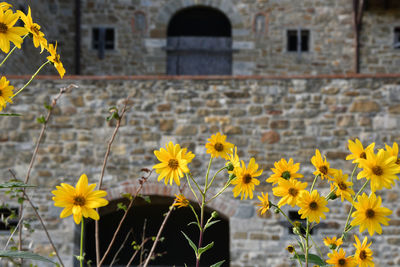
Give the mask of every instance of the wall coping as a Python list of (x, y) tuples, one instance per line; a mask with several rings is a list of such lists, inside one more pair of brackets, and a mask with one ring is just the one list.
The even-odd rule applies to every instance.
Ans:
[[(198, 76), (194, 75), (184, 75), (180, 76), (164, 75), (131, 75), (133, 76), (125, 75), (72, 75), (64, 76), (64, 80), (281, 80), (304, 79), (359, 79), (372, 78), (376, 79), (393, 78), (400, 78), (400, 73), (391, 73), (385, 74), (379, 73), (381, 74), (334, 74), (306, 75), (245, 75), (223, 76), (202, 75)], [(39, 75), (34, 79), (43, 80), (61, 80), (58, 75)], [(31, 75), (7, 75), (8, 80), (26, 80), (31, 78)]]

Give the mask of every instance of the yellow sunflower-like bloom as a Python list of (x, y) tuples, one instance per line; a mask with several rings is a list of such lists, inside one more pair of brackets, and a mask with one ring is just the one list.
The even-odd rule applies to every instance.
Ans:
[(47, 48), (47, 49), (50, 54), (51, 55), (47, 57), (48, 60), (53, 63), (59, 74), (62, 79), (66, 71), (65, 70), (61, 61), (60, 60), (60, 55), (56, 53), (57, 46), (57, 42), (54, 47), (53, 44), (49, 44)]
[(295, 249), (293, 245), (288, 245), (286, 248), (287, 251), (292, 254), (293, 253), (295, 252)]
[(372, 256), (373, 252), (372, 251), (369, 247), (372, 243), (367, 244), (369, 238), (365, 237), (362, 243), (361, 243), (359, 239), (355, 234), (354, 237), (356, 242), (357, 243), (353, 244), (356, 249), (356, 251), (354, 255), (354, 258), (359, 267), (374, 267), (373, 257)]
[(107, 200), (102, 198), (107, 195), (106, 191), (100, 190), (94, 190), (97, 184), (92, 184), (88, 185), (88, 179), (86, 174), (82, 174), (76, 185), (76, 189), (69, 184), (61, 183), (61, 186), (56, 186), (57, 190), (53, 190), (52, 192), (55, 196), (52, 198), (56, 207), (64, 207), (64, 208), (60, 215), (60, 218), (64, 218), (73, 215), (74, 220), (77, 225), (82, 221), (82, 216), (86, 218), (90, 217), (95, 220), (99, 220), (99, 214), (93, 209), (105, 206), (109, 203)]
[(336, 170), (331, 168), (330, 167), (329, 162), (327, 162), (326, 157), (322, 158), (320, 151), (317, 148), (314, 156), (311, 158), (311, 162), (315, 167), (316, 169), (317, 170), (312, 173), (315, 175), (320, 175), (321, 179), (323, 179), (327, 178), (328, 180), (332, 180), (333, 175)]
[(348, 143), (348, 148), (352, 154), (348, 155), (346, 158), (346, 160), (353, 160), (352, 163), (358, 163), (359, 159), (366, 159), (367, 154), (365, 154), (369, 151), (373, 151), (374, 149), (375, 143), (372, 143), (369, 145), (364, 149), (362, 144), (357, 138), (354, 143), (352, 140), (349, 140)]
[[(237, 154), (237, 147), (235, 146), (232, 150), (231, 148), (231, 152), (232, 153), (228, 154), (228, 163), (227, 161), (226, 166), (228, 166), (228, 173), (230, 174), (234, 173), (234, 169), (238, 167), (240, 167), (240, 160)], [(229, 169), (231, 168), (232, 170)]]
[(158, 180), (159, 181), (165, 178), (165, 184), (170, 184), (171, 186), (174, 180), (179, 187), (180, 183), (180, 178), (184, 176), (184, 173), (190, 172), (187, 166), (188, 162), (195, 156), (191, 152), (187, 153), (185, 149), (181, 149), (179, 144), (174, 145), (171, 141), (166, 145), (166, 149), (162, 148), (159, 151), (155, 150), (154, 153), (157, 158), (161, 163), (154, 165), (153, 167), (159, 175)]
[(0, 9), (2, 9), (4, 11), (12, 7), (12, 5), (6, 2), (0, 2)]
[(381, 207), (382, 201), (380, 196), (376, 197), (375, 193), (370, 193), (372, 194), (368, 197), (364, 192), (363, 195), (357, 197), (357, 201), (354, 205), (356, 211), (352, 213), (353, 220), (351, 223), (352, 226), (360, 226), (360, 233), (367, 229), (371, 237), (376, 231), (380, 235), (382, 232), (381, 224), (388, 225), (389, 218), (385, 217), (392, 214), (391, 210), (385, 207)]
[(245, 164), (243, 160), (241, 162), (243, 166), (233, 169), (236, 176), (231, 183), (234, 185), (236, 185), (233, 190), (234, 198), (241, 194), (241, 200), (244, 196), (246, 200), (248, 196), (252, 199), (253, 197), (253, 191), (256, 185), (260, 184), (259, 180), (255, 178), (261, 175), (263, 171), (262, 169), (258, 170), (258, 164), (256, 164), (255, 159), (251, 158), (247, 168), (246, 168)]
[(211, 138), (208, 139), (209, 143), (208, 142), (205, 146), (207, 149), (207, 153), (211, 154), (212, 157), (215, 158), (221, 157), (228, 161), (229, 157), (230, 152), (231, 154), (231, 149), (233, 149), (234, 145), (228, 142), (226, 142), (226, 135), (222, 135), (219, 131), (216, 135), (212, 135)]
[(31, 10), (29, 6), (28, 13), (26, 16), (22, 11), (17, 10), (17, 12), (24, 23), (24, 27), (26, 28), (28, 32), (32, 34), (33, 38), (33, 42), (36, 49), (40, 44), (41, 50), (41, 54), (43, 51), (45, 47), (46, 49), (47, 45), (47, 41), (44, 36), (44, 33), (40, 31), (41, 26), (36, 23), (33, 23), (33, 21), (31, 15)]
[(327, 216), (323, 213), (325, 212), (329, 212), (329, 208), (326, 207), (326, 206), (328, 202), (324, 199), (326, 198), (320, 196), (317, 190), (313, 190), (311, 194), (307, 191), (303, 191), (299, 198), (298, 199), (297, 204), (300, 208), (301, 209), (297, 212), (301, 215), (301, 219), (303, 219), (307, 218), (310, 222), (314, 222), (319, 223), (321, 218), (325, 219), (326, 217)]
[(262, 215), (270, 208), (268, 196), (268, 195), (267, 191), (264, 195), (264, 193), (261, 193), (261, 196), (257, 196), (260, 201), (257, 205), (257, 206), (261, 207), (257, 210), (261, 212), (259, 213)]
[(323, 239), (323, 241), (325, 245), (326, 246), (333, 250), (334, 250), (339, 247), (339, 246), (343, 244), (342, 238), (337, 239), (337, 237), (334, 237), (332, 238), (327, 237)]
[(359, 159), (359, 165), (363, 170), (358, 173), (357, 179), (366, 178), (367, 180), (371, 180), (371, 191), (374, 192), (377, 190), (380, 190), (384, 187), (388, 189), (392, 188), (395, 179), (399, 179), (396, 174), (400, 173), (400, 165), (397, 165), (396, 162), (397, 158), (388, 154), (381, 148), (376, 155), (371, 151), (367, 151), (367, 159)]
[(300, 167), (300, 163), (296, 163), (295, 165), (292, 158), (290, 158), (288, 163), (283, 157), (280, 161), (274, 163), (274, 167), (270, 169), (274, 172), (273, 173), (266, 181), (274, 184), (278, 183), (280, 179), (285, 179), (287, 180), (291, 178), (302, 178), (303, 176), (302, 174), (296, 173), (299, 171)]
[(177, 208), (185, 207), (189, 206), (189, 200), (182, 194), (176, 195), (175, 193), (176, 199), (176, 203), (172, 205), (175, 206), (179, 207)]
[(345, 252), (342, 248), (338, 251), (333, 250), (332, 253), (328, 253), (328, 255), (329, 259), (325, 261), (329, 264), (330, 264), (335, 267), (355, 267), (356, 265), (354, 258), (350, 256), (346, 258), (346, 254)]
[(281, 180), (278, 184), (278, 186), (272, 189), (275, 196), (282, 197), (280, 201), (278, 203), (278, 207), (280, 207), (286, 204), (287, 204), (293, 207), (298, 204), (297, 203), (298, 199), (301, 194), (305, 189), (307, 187), (307, 183), (302, 183), (293, 178), (288, 179), (290, 180), (281, 179)]
[(13, 27), (18, 20), (20, 16), (16, 13), (12, 13), (14, 12), (10, 9), (4, 8), (0, 8), (0, 49), (7, 54), (10, 50), (10, 41), (13, 42), (16, 47), (20, 48), (23, 41), (21, 37), (27, 33), (26, 29), (22, 27)]
[(5, 78), (7, 77), (2, 76), (2, 77), (0, 80), (0, 111), (4, 109), (6, 106), (7, 102), (9, 103), (13, 103), (11, 99), (13, 95), (13, 91), (14, 87), (10, 85), (9, 86), (9, 81)]
[(394, 162), (398, 165), (400, 165), (399, 150), (398, 145), (395, 141), (393, 144), (393, 147), (391, 147), (385, 144), (385, 148), (388, 155), (391, 156), (395, 157), (396, 158), (396, 162)]
[(333, 182), (331, 185), (331, 189), (332, 191), (335, 187), (337, 188), (335, 193), (336, 195), (341, 197), (341, 198), (342, 203), (345, 199), (352, 203), (353, 201), (352, 196), (356, 194), (355, 193), (351, 188), (353, 184), (352, 182), (348, 181), (348, 176), (347, 174), (343, 175), (342, 170), (339, 170), (334, 173), (333, 178)]

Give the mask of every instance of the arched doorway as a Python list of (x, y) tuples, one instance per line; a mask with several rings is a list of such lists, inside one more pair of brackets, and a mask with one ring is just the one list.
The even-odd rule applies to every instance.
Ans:
[(168, 34), (167, 47), (167, 74), (172, 75), (231, 75), (232, 71), (232, 42), (231, 23), (224, 13), (214, 8), (198, 6), (183, 9), (177, 12), (171, 19), (168, 25), (167, 36)]
[[(174, 199), (170, 197), (150, 196), (151, 202), (150, 204), (139, 197), (130, 211), (115, 244), (109, 254), (104, 266), (109, 266), (112, 261), (115, 254), (121, 248), (121, 244), (125, 242), (125, 244), (120, 251), (113, 265), (117, 267), (126, 265), (134, 252), (132, 242), (140, 244), (143, 238), (155, 236), (164, 218), (164, 214), (168, 212), (170, 206)], [(188, 226), (189, 223), (195, 220), (194, 216), (190, 208), (181, 208), (173, 211), (162, 234), (163, 242), (158, 243), (156, 251), (157, 257), (151, 262), (149, 266), (184, 266), (185, 262), (189, 266), (195, 266), (194, 253), (180, 231), (184, 231), (195, 243), (198, 239), (198, 228), (193, 225)], [(203, 255), (202, 259), (201, 266), (209, 266), (221, 260), (226, 260), (225, 266), (229, 266), (229, 222), (227, 218), (219, 217), (221, 221), (208, 228), (204, 238), (203, 246), (214, 241), (214, 247)], [(101, 252), (103, 254), (123, 214), (123, 210), (118, 210), (118, 203), (128, 203), (123, 199), (111, 201), (108, 206), (100, 209), (101, 218), (100, 220)], [(86, 225), (85, 240), (85, 245), (86, 259), (95, 263), (94, 221), (90, 220)], [(152, 241), (148, 241), (144, 247), (143, 255), (139, 252), (131, 266), (136, 266), (140, 263), (140, 259), (144, 260), (146, 253), (151, 249)], [(205, 218), (209, 218), (211, 214), (212, 210), (207, 210), (205, 214)]]

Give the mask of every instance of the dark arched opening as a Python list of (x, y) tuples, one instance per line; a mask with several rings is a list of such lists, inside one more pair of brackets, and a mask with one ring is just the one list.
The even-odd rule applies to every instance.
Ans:
[(168, 58), (167, 67), (167, 73), (170, 75), (231, 75), (232, 69), (232, 34), (231, 23), (224, 13), (214, 8), (199, 6), (186, 8), (177, 12), (171, 19), (169, 23), (167, 33), (168, 37), (167, 46), (167, 54)]
[[(145, 245), (143, 251), (139, 251), (131, 266), (138, 266), (144, 260), (151, 247), (152, 243), (151, 237), (156, 236), (158, 230), (161, 225), (165, 215), (174, 199), (169, 197), (151, 196), (151, 203), (148, 203), (142, 199), (138, 199), (129, 213), (120, 233), (105, 262), (105, 266), (109, 266), (118, 250), (122, 247), (112, 266), (126, 266), (134, 252), (132, 241), (139, 245), (144, 237), (150, 239)], [(198, 228), (194, 225), (189, 225), (195, 218), (190, 208), (181, 208), (172, 212), (170, 217), (167, 222), (162, 235), (163, 241), (158, 244), (156, 250), (157, 257), (148, 266), (184, 266), (185, 262), (189, 266), (195, 266), (194, 253), (181, 231), (185, 232), (195, 243), (198, 239)], [(209, 266), (221, 260), (227, 260), (223, 266), (229, 266), (229, 221), (225, 218), (217, 218), (221, 221), (208, 228), (204, 238), (203, 247), (214, 240), (214, 247), (210, 250), (204, 253), (200, 266)], [(118, 210), (118, 203), (123, 203), (128, 204), (126, 200), (113, 201), (107, 206), (100, 210), (101, 218), (99, 222), (100, 230), (101, 254), (104, 253), (123, 214), (123, 210)], [(86, 223), (85, 244), (86, 260), (91, 260), (93, 264), (95, 260), (94, 220), (90, 220)], [(205, 218), (210, 218), (212, 210), (207, 210), (205, 214)], [(125, 242), (124, 247), (120, 245)]]

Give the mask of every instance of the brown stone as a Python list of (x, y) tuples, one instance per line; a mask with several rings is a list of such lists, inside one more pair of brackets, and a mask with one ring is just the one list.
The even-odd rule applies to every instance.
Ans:
[(230, 92), (226, 92), (223, 94), (227, 97), (232, 98), (249, 98), (250, 96), (248, 92), (243, 92), (231, 91)]
[(193, 125), (180, 125), (176, 130), (175, 134), (178, 135), (182, 135), (186, 136), (193, 135), (197, 134), (197, 127)]
[(365, 117), (361, 117), (359, 120), (358, 124), (361, 126), (370, 126), (372, 125), (372, 121), (371, 118), (367, 117), (363, 116)]
[(338, 117), (337, 126), (341, 127), (345, 127), (354, 125), (354, 116), (350, 115), (343, 115), (345, 116), (340, 116)]
[(339, 93), (340, 89), (338, 88), (332, 87), (328, 87), (330, 88), (324, 88), (321, 92), (322, 94), (333, 95), (337, 95), (335, 94)]
[(270, 127), (273, 129), (284, 129), (288, 128), (289, 124), (290, 123), (286, 120), (276, 120), (278, 121), (273, 121), (270, 123)]
[(327, 158), (333, 160), (338, 159), (345, 160), (345, 159), (349, 153), (348, 153), (341, 151), (328, 151), (326, 154)]
[(263, 126), (267, 126), (269, 122), (269, 117), (262, 117), (255, 119), (254, 122), (259, 125)]
[(267, 235), (263, 233), (250, 233), (249, 239), (252, 240), (268, 240), (268, 235)]
[(175, 121), (171, 119), (164, 119), (160, 120), (159, 130), (160, 129), (162, 131), (169, 131), (173, 130), (174, 124)]
[(229, 125), (224, 128), (224, 133), (227, 135), (233, 135), (242, 134), (243, 132), (242, 128), (238, 126), (235, 126)]
[(167, 104), (161, 104), (157, 106), (157, 110), (160, 112), (169, 111), (171, 110), (171, 104), (169, 103), (165, 103)]
[(380, 107), (378, 103), (376, 101), (370, 100), (358, 100), (354, 101), (350, 109), (350, 112), (376, 112), (380, 111)]
[(234, 232), (233, 235), (233, 239), (247, 239), (247, 232)]
[(261, 141), (263, 143), (272, 144), (276, 143), (280, 141), (280, 134), (275, 131), (271, 130), (271, 131), (266, 132), (262, 134)]
[(396, 104), (398, 105), (393, 105), (389, 107), (389, 113), (394, 114), (400, 114), (400, 104)]
[(258, 106), (251, 106), (249, 109), (249, 113), (252, 115), (257, 115), (261, 114), (262, 110), (262, 108)]
[(213, 108), (217, 108), (221, 107), (221, 103), (217, 100), (207, 100), (206, 102), (206, 106), (209, 107)]

